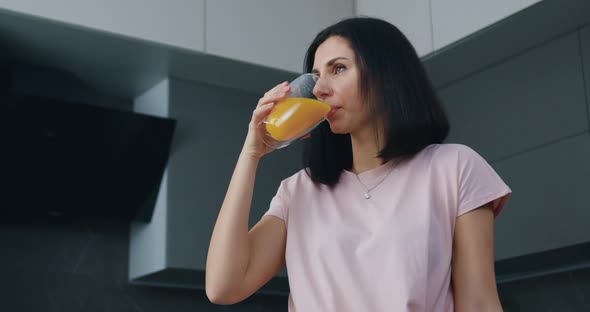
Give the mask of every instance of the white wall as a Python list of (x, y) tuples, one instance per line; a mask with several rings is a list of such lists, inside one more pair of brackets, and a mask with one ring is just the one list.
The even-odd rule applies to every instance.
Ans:
[(353, 0), (301, 0), (297, 1), (287, 0), (253, 0), (245, 1), (223, 0), (207, 1), (206, 8), (206, 49), (208, 53), (301, 73), (304, 55), (309, 44), (321, 29), (342, 19), (354, 15)]
[(167, 1), (157, 0), (106, 0), (96, 1), (62, 0), (43, 1), (35, 0), (0, 0), (0, 8), (47, 18), (55, 20), (120, 34), (203, 52), (204, 40), (204, 0), (171, 0)]
[(400, 29), (412, 43), (420, 56), (423, 56), (433, 51), (430, 10), (430, 0), (358, 0), (356, 6), (356, 11), (357, 15), (364, 15), (383, 19), (392, 23)]
[(412, 42), (421, 57), (464, 38), (515, 13), (524, 9), (542, 0), (405, 0), (357, 0), (356, 7), (356, 15), (366, 15), (384, 19), (396, 25)]

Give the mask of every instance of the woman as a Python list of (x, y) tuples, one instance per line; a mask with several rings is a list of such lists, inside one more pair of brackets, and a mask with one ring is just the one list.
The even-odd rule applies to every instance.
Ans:
[(328, 121), (313, 131), (305, 146), (305, 169), (284, 180), (264, 217), (248, 232), (248, 220), (256, 172), (260, 158), (271, 151), (258, 139), (256, 126), (289, 91), (287, 82), (276, 86), (262, 97), (253, 113), (247, 136), (213, 232), (206, 266), (206, 292), (212, 302), (222, 304), (239, 302), (254, 293), (286, 265), (290, 282), (289, 311), (502, 311), (494, 277), (493, 222), (512, 192), (483, 158), (467, 146), (456, 144), (442, 144), (449, 130), (447, 118), (415, 51), (403, 34), (391, 24), (373, 18), (351, 18), (331, 26), (319, 33), (309, 48), (305, 61), (306, 72), (314, 72), (318, 80), (313, 94), (333, 108)]

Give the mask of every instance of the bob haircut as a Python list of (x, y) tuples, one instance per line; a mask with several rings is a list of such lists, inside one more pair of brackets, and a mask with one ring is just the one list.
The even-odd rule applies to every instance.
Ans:
[[(406, 37), (394, 25), (382, 20), (366, 17), (357, 17), (343, 20), (321, 31), (311, 43), (305, 56), (304, 72), (312, 72), (316, 50), (324, 41), (333, 36), (338, 36), (347, 40), (355, 54), (356, 64), (360, 72), (360, 93), (367, 103), (373, 124), (382, 123), (385, 144), (376, 156), (386, 162), (393, 159), (406, 160), (411, 158), (428, 145), (442, 143), (447, 137), (450, 126), (446, 113), (414, 48)], [(306, 171), (314, 183), (319, 183), (331, 186), (336, 185), (343, 170), (352, 169), (352, 150), (350, 134), (335, 134), (331, 132), (329, 124), (326, 120), (312, 131), (310, 139), (305, 140), (303, 160)], [(376, 128), (376, 140), (378, 135)]]

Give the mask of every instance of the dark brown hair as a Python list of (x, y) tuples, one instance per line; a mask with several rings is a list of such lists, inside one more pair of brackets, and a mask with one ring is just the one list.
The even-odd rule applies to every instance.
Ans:
[[(305, 72), (312, 72), (316, 50), (323, 42), (334, 35), (347, 39), (355, 55), (357, 65), (360, 71), (360, 92), (367, 102), (374, 122), (382, 121), (386, 143), (377, 156), (386, 161), (396, 158), (405, 159), (410, 158), (430, 144), (441, 143), (446, 139), (450, 126), (447, 116), (418, 55), (408, 39), (394, 25), (379, 19), (364, 17), (357, 17), (343, 20), (321, 31), (312, 42), (306, 53), (304, 67)], [(342, 170), (352, 168), (352, 148), (349, 134), (333, 134), (327, 121), (315, 128), (310, 138), (305, 141), (304, 154), (304, 165), (308, 174), (314, 182), (334, 186), (338, 181)]]

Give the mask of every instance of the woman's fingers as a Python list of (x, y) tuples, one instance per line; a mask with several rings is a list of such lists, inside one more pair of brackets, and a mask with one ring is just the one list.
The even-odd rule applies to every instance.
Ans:
[(256, 124), (257, 124), (263, 120), (270, 112), (275, 103), (272, 102), (270, 103), (264, 104), (257, 107), (253, 112), (252, 121)]
[(290, 87), (287, 82), (283, 82), (265, 93), (263, 97), (260, 99), (256, 108), (253, 112), (252, 120), (253, 124), (257, 125), (259, 123), (269, 114), (274, 104), (280, 101), (286, 97), (290, 91)]
[(290, 87), (287, 82), (283, 82), (272, 89), (266, 92), (263, 97), (259, 100), (257, 107), (273, 102), (276, 102), (283, 99), (290, 91)]

